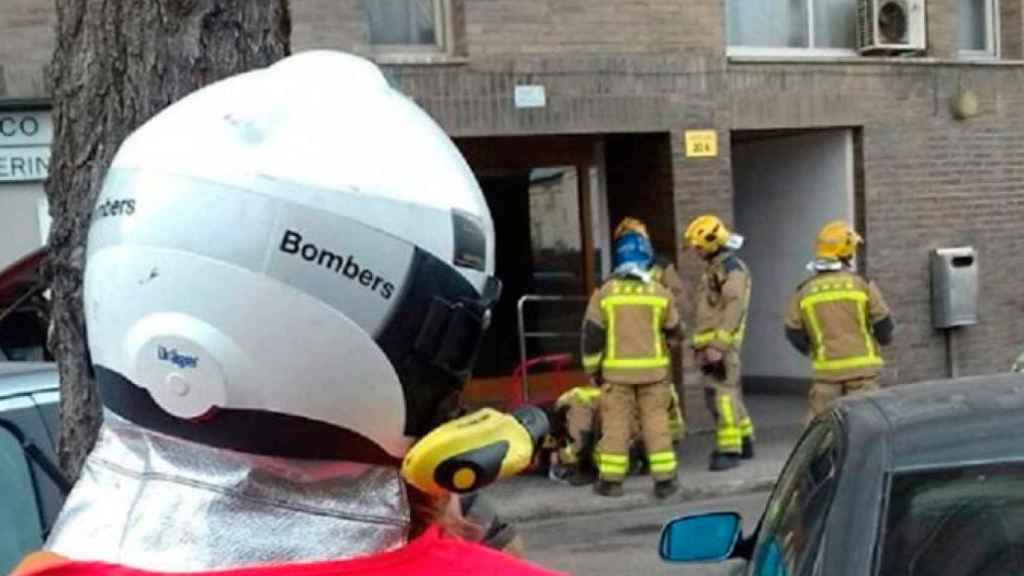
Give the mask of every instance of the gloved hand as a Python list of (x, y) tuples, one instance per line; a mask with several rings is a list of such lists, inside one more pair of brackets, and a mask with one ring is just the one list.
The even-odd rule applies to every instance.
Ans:
[(715, 364), (723, 362), (724, 357), (723, 353), (716, 348), (712, 347), (707, 347), (702, 350), (704, 361), (704, 363), (709, 364)]

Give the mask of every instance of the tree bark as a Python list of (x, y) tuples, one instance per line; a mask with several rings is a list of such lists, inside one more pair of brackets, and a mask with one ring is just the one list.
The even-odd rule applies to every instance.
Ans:
[(46, 274), (52, 288), (52, 326), (49, 345), (58, 362), (61, 382), (59, 457), (61, 468), (71, 478), (76, 478), (96, 436), (101, 419), (100, 402), (91, 375), (85, 331), (82, 289), (86, 240), (93, 206), (106, 172), (122, 140), (138, 126), (176, 100), (205, 85), (246, 70), (265, 66), (289, 54), (290, 30), (289, 0), (55, 0), (57, 12), (57, 43), (51, 70), (55, 132), (50, 177), (46, 185), (52, 219)]

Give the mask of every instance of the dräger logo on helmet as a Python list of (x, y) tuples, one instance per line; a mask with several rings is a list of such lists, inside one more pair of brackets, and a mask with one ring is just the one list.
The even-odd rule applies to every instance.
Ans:
[(307, 262), (311, 263), (331, 271), (361, 285), (386, 300), (390, 300), (395, 293), (395, 285), (379, 275), (372, 270), (357, 263), (354, 255), (343, 256), (325, 249), (320, 248), (311, 242), (303, 242), (303, 237), (300, 233), (290, 230), (285, 231), (279, 247), (280, 251), (286, 254), (297, 255)]
[(182, 369), (187, 368), (196, 368), (198, 364), (198, 357), (192, 356), (179, 353), (175, 348), (168, 349), (163, 346), (159, 346), (157, 352), (159, 360), (168, 362)]

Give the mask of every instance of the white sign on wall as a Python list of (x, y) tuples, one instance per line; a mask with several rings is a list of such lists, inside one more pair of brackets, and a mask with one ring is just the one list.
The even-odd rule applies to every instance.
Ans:
[(0, 111), (0, 182), (29, 182), (45, 180), (48, 174), (50, 155), (50, 148), (53, 137), (53, 128), (50, 113), (45, 111), (24, 112)]
[(546, 92), (544, 86), (540, 85), (520, 85), (515, 87), (514, 96), (514, 100), (516, 108), (542, 108), (546, 106)]

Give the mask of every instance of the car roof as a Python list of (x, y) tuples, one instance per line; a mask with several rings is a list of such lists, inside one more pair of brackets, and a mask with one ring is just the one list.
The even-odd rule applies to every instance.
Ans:
[(1002, 374), (949, 380), (932, 381), (891, 387), (852, 402), (839, 403), (841, 417), (882, 429), (875, 438), (886, 442), (887, 470), (898, 471), (919, 468), (936, 468), (997, 461), (1024, 460), (1024, 443), (1019, 440), (1020, 431), (1024, 429), (1024, 374)]
[(52, 363), (24, 362), (0, 362), (0, 399), (21, 395), (57, 390), (59, 385), (59, 378), (57, 372), (56, 364)]

